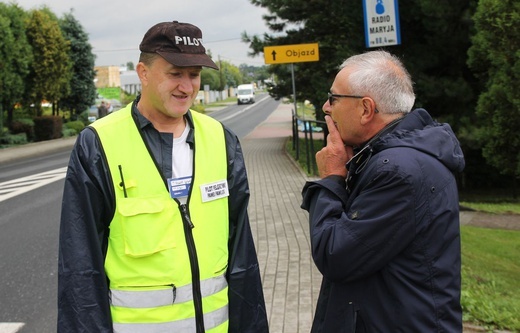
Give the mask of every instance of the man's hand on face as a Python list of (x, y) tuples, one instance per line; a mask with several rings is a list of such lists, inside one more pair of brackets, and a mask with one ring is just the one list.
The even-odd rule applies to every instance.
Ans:
[(316, 153), (316, 159), (319, 175), (322, 178), (332, 175), (337, 175), (346, 178), (347, 174), (347, 169), (344, 167), (347, 162), (353, 155), (352, 147), (348, 146), (345, 146), (337, 129), (332, 119), (328, 114), (325, 117), (329, 133), (327, 137), (327, 145)]

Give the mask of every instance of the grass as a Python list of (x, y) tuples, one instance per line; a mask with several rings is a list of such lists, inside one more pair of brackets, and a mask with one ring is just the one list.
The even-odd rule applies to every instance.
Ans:
[(475, 202), (461, 201), (460, 204), (461, 206), (469, 208), (473, 210), (491, 213), (498, 214), (520, 214), (520, 203), (500, 202), (491, 203), (487, 202)]
[(497, 214), (520, 214), (520, 200), (513, 189), (501, 189), (495, 191), (488, 189), (484, 191), (473, 190), (469, 191), (460, 191), (460, 202), (461, 206), (474, 210)]
[[(461, 301), (464, 321), (483, 326), (487, 329), (505, 329), (520, 333), (520, 231), (491, 229), (468, 226), (461, 226), (462, 262), (462, 294)], [(486, 193), (461, 193), (461, 206), (484, 212), (499, 214), (520, 214), (520, 202), (512, 197), (487, 191)], [(313, 175), (312, 170), (308, 173), (307, 156), (304, 139), (300, 139), (299, 165), (309, 176)], [(287, 140), (286, 150), (296, 161), (296, 153), (294, 149), (292, 140)], [(315, 140), (315, 152), (323, 145), (323, 140)]]
[(207, 104), (206, 106), (214, 107), (218, 107), (220, 106), (224, 107), (229, 105), (229, 103), (237, 103), (237, 97), (235, 96), (231, 96), (221, 101), (217, 101), (212, 103)]
[(491, 229), (468, 226), (461, 226), (462, 255), (462, 301), (464, 320), (480, 324), (488, 328), (508, 329), (520, 333), (520, 272), (520, 232), (508, 230)]
[(199, 104), (199, 103), (191, 105), (190, 109), (197, 111), (201, 113), (205, 113), (207, 109), (217, 107), (225, 107), (229, 105), (231, 103), (236, 103), (238, 98), (234, 97), (229, 97), (226, 99), (207, 104)]
[(100, 96), (105, 100), (111, 100), (113, 99), (120, 100), (121, 96), (121, 88), (117, 87), (109, 87), (107, 88), (98, 88), (97, 91)]
[[(308, 156), (309, 154), (306, 148), (305, 139), (300, 138), (299, 143), (299, 157), (298, 162), (303, 171), (309, 176), (317, 176), (317, 169), (316, 173), (312, 171), (315, 170), (315, 165), (312, 164), (315, 163), (315, 156)], [(286, 145), (286, 150), (295, 161), (297, 152), (296, 149), (293, 149), (293, 140), (287, 140)], [(314, 153), (318, 152), (323, 146), (323, 139), (313, 139), (314, 146)], [(315, 136), (319, 136), (316, 133)], [(324, 136), (321, 133), (320, 136)], [(309, 144), (310, 146), (310, 139)]]

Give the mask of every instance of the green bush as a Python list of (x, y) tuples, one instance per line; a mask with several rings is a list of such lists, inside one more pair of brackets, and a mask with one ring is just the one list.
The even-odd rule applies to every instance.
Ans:
[(60, 138), (62, 134), (62, 118), (58, 116), (43, 116), (34, 118), (34, 122), (35, 126), (34, 127), (35, 141), (42, 141)]
[(135, 100), (136, 96), (135, 94), (129, 94), (122, 90), (122, 92), (121, 103), (123, 107), (131, 103)]
[(5, 146), (18, 145), (27, 143), (27, 138), (26, 133), (20, 133), (16, 134), (6, 134), (2, 136), (0, 136), (0, 145)]
[(88, 119), (89, 115), (89, 110), (87, 110), (83, 112), (78, 116), (78, 120), (82, 122), (84, 125), (85, 126), (89, 125), (91, 123)]
[(11, 134), (16, 134), (25, 133), (26, 137), (26, 141), (32, 141), (34, 138), (34, 123), (32, 119), (21, 118), (23, 119), (18, 119), (13, 121), (9, 127), (9, 130)]
[(74, 129), (66, 128), (63, 128), (62, 131), (62, 137), (70, 137), (75, 136), (79, 133)]
[(201, 104), (195, 104), (191, 106), (190, 109), (194, 110), (200, 113), (205, 113), (205, 107)]
[(78, 120), (74, 121), (70, 121), (64, 124), (63, 123), (64, 130), (73, 130), (77, 133), (76, 134), (80, 132), (84, 129), (85, 125), (82, 120)]

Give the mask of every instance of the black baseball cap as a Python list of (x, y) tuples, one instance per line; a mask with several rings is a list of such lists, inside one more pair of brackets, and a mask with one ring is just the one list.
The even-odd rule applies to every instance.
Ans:
[(203, 66), (219, 70), (218, 67), (207, 54), (202, 42), (202, 33), (200, 29), (194, 25), (187, 23), (183, 23), (176, 21), (171, 22), (165, 22), (159, 23), (150, 28), (144, 36), (139, 48), (141, 52), (152, 53), (157, 53), (170, 63), (179, 67), (184, 67)]

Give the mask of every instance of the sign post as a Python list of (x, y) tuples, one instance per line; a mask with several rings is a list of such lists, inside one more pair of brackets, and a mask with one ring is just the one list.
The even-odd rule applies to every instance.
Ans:
[[(266, 64), (281, 64), (290, 63), (291, 65), (292, 84), (294, 100), (294, 112), (297, 117), (297, 111), (296, 90), (294, 74), (294, 63), (299, 62), (308, 62), (319, 61), (319, 52), (318, 43), (312, 43), (308, 44), (299, 44), (276, 46), (264, 46), (264, 59)], [(293, 132), (293, 139), (298, 147), (299, 143), (296, 133)], [(298, 157), (299, 147), (297, 149), (297, 159)], [(294, 132), (294, 125), (293, 130)]]
[(401, 44), (398, 5), (398, 0), (363, 0), (363, 4), (365, 32), (365, 40), (367, 48), (388, 46)]

